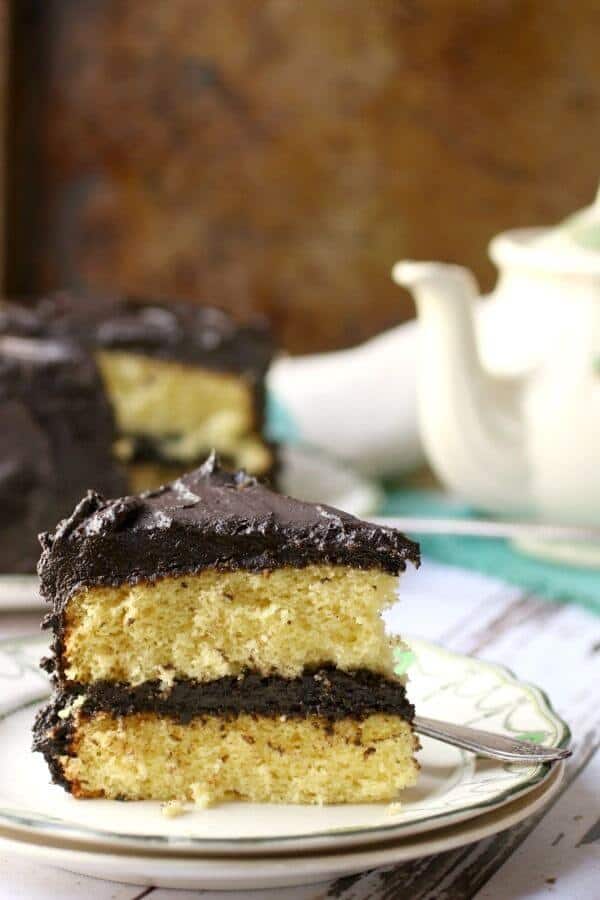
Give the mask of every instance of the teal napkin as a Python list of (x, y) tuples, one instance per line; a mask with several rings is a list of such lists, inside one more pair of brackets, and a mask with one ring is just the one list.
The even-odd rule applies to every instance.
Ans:
[[(420, 542), (423, 555), (444, 563), (492, 575), (553, 601), (577, 603), (600, 614), (600, 573), (596, 569), (580, 568), (539, 560), (521, 553), (506, 540), (457, 536), (424, 534), (415, 536)], [(386, 486), (386, 493), (381, 515), (470, 518), (478, 517), (470, 507), (438, 491), (408, 489)]]

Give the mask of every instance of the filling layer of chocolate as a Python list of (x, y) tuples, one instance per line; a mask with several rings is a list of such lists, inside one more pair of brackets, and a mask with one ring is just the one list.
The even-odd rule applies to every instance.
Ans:
[(395, 714), (411, 722), (414, 710), (401, 683), (365, 670), (345, 672), (331, 666), (306, 672), (296, 679), (287, 679), (280, 676), (265, 676), (251, 672), (242, 677), (225, 677), (208, 682), (192, 680), (176, 680), (170, 687), (159, 681), (146, 682), (133, 687), (124, 683), (101, 681), (88, 685), (76, 684), (59, 693), (52, 704), (57, 713), (79, 696), (84, 698), (79, 708), (84, 716), (107, 711), (119, 717), (139, 713), (150, 713), (173, 718), (184, 724), (201, 715), (233, 716), (243, 713), (273, 717), (282, 715), (300, 717), (315, 715), (334, 720), (350, 717), (359, 718), (376, 713)]
[[(171, 452), (171, 445), (181, 439), (183, 435), (175, 433), (159, 436), (125, 433), (121, 436), (126, 442), (126, 451), (122, 454), (117, 454), (119, 458), (128, 463), (162, 463), (166, 465), (180, 464), (185, 461), (185, 471), (201, 466), (212, 448), (205, 449), (200, 455), (193, 459), (182, 460)], [(236, 462), (235, 456), (220, 452), (219, 457), (220, 462), (224, 469), (231, 471), (235, 470)], [(263, 444), (271, 450), (274, 466), (276, 458), (276, 450), (275, 445), (263, 439)]]

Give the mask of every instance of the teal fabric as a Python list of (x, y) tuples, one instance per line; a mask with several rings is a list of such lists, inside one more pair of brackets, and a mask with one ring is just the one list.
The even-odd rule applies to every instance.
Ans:
[[(600, 615), (600, 571), (590, 568), (580, 568), (538, 560), (520, 553), (506, 540), (426, 534), (415, 536), (420, 541), (423, 555), (447, 564), (477, 571), (500, 578), (507, 582), (529, 590), (537, 595), (559, 602), (576, 602)], [(381, 515), (471, 518), (475, 515), (472, 509), (440, 492), (403, 489), (386, 486), (386, 495)]]

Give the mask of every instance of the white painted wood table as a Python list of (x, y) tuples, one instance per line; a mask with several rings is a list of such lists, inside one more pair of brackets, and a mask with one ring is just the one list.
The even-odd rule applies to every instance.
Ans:
[[(427, 562), (417, 574), (408, 573), (402, 582), (401, 601), (388, 615), (391, 629), (432, 639), (451, 649), (509, 665), (520, 677), (542, 686), (573, 730), (573, 753), (562, 790), (549, 809), (496, 836), (454, 851), (320, 885), (251, 893), (251, 897), (284, 900), (451, 900), (476, 897), (480, 900), (554, 897), (563, 900), (597, 900), (600, 896), (600, 623), (600, 618), (573, 606), (547, 603), (494, 580)], [(99, 900), (185, 900), (192, 897), (238, 899), (246, 893), (188, 892), (130, 886), (87, 878), (0, 856), (0, 900), (53, 898)], [(36, 614), (0, 614), (0, 638), (36, 632), (40, 616)]]

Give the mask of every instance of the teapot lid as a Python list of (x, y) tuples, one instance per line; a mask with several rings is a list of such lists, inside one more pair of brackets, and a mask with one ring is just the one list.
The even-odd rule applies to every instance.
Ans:
[(544, 228), (518, 229), (497, 236), (491, 243), (490, 247), (492, 258), (501, 265), (513, 263), (531, 265), (553, 271), (595, 273), (600, 272), (600, 188), (594, 202), (588, 206), (570, 215), (556, 226)]

